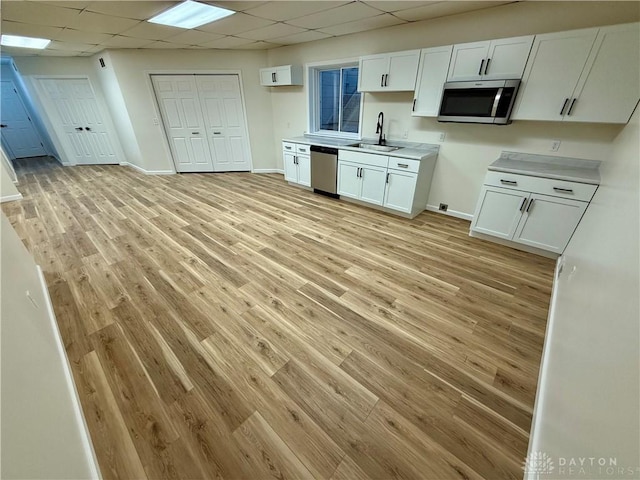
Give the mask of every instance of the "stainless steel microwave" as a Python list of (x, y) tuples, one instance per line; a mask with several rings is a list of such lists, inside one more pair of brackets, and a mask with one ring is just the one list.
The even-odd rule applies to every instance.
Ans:
[(451, 82), (445, 83), (438, 119), (441, 122), (480, 123), (505, 125), (511, 123), (510, 118), (519, 85), (521, 80), (493, 80), (489, 81), (477, 81)]

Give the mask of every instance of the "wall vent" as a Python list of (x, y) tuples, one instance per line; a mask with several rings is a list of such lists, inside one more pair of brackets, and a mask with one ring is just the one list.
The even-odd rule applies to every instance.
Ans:
[(103, 58), (99, 58), (99, 62), (101, 67), (104, 68), (106, 67), (105, 62)]

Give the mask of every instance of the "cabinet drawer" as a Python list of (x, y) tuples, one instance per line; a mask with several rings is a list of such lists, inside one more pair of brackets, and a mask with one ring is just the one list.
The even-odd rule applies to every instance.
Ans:
[(403, 171), (414, 172), (414, 173), (418, 172), (420, 165), (420, 160), (415, 160), (393, 157), (389, 157), (388, 168), (391, 169)]
[(384, 155), (373, 154), (367, 153), (344, 150), (339, 150), (339, 160), (349, 161), (367, 165), (383, 167), (387, 168), (389, 156)]
[(288, 142), (282, 142), (284, 152), (288, 152), (295, 153), (296, 151), (296, 144)]
[(588, 184), (524, 175), (499, 172), (489, 171), (485, 178), (485, 185), (501, 187), (559, 197), (583, 201), (590, 201), (597, 188), (597, 185)]
[(308, 155), (310, 154), (310, 146), (306, 144), (296, 144), (296, 153)]

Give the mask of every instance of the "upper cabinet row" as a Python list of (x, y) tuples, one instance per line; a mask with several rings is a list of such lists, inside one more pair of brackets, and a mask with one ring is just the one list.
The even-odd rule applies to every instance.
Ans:
[(567, 121), (582, 122), (627, 123), (640, 98), (640, 64), (639, 23), (604, 27), (445, 46), (361, 57), (359, 90), (365, 92), (396, 91), (415, 91), (412, 112), (414, 116), (437, 117), (444, 83), (448, 81), (465, 81), (503, 79), (522, 79), (512, 119), (519, 120)]

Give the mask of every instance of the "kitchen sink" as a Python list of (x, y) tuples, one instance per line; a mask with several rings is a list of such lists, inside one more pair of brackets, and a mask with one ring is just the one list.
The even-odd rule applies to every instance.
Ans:
[(360, 143), (354, 144), (348, 146), (365, 149), (385, 152), (389, 152), (404, 148), (402, 147), (388, 145), (383, 145), (364, 143)]

